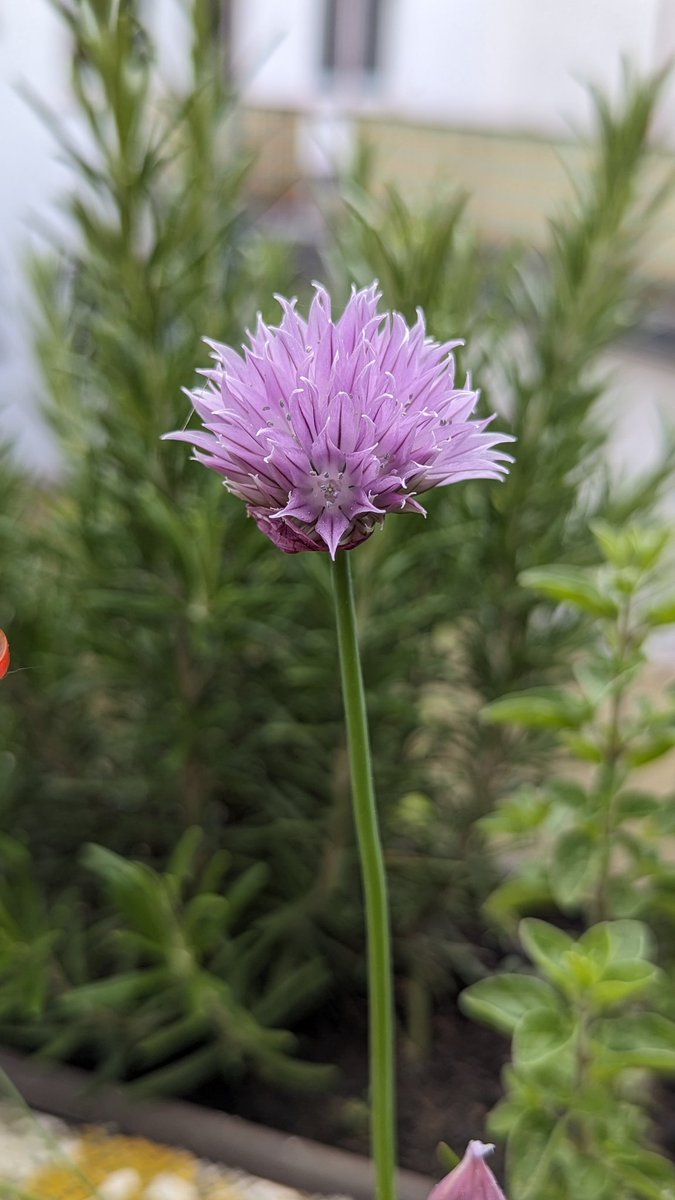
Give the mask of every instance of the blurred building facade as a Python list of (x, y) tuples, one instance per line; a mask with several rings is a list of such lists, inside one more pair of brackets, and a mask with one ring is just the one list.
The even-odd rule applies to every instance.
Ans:
[[(470, 214), (487, 241), (497, 243), (516, 234), (532, 243), (569, 185), (565, 169), (583, 159), (591, 109), (584, 80), (620, 95), (623, 58), (645, 72), (675, 56), (675, 0), (410, 0), (212, 0), (221, 12), (234, 83), (242, 99), (245, 137), (260, 156), (250, 179), (255, 198), (266, 203), (280, 195), (301, 215), (309, 181), (331, 180), (349, 161), (361, 138), (374, 148), (378, 180), (396, 182), (409, 198), (421, 200), (460, 188), (470, 195)], [(39, 470), (52, 470), (56, 460), (31, 406), (41, 387), (31, 346), (30, 289), (24, 264), (31, 245), (63, 241), (69, 232), (58, 200), (71, 184), (54, 139), (21, 92), (27, 88), (70, 130), (79, 119), (69, 87), (69, 46), (66, 30), (49, 0), (0, 0), (0, 230), (0, 386), (3, 397), (3, 433), (17, 441), (21, 456)], [(177, 86), (186, 78), (190, 52), (185, 0), (136, 0), (153, 33), (164, 78)], [(675, 285), (675, 203), (663, 211), (645, 269), (658, 282)], [(671, 85), (664, 98), (654, 160), (675, 151), (675, 87)]]
[[(675, 3), (671, 0), (480, 0), (288, 0), (230, 0), (231, 70), (244, 103), (249, 141), (260, 153), (252, 183), (261, 199), (297, 192), (299, 180), (332, 178), (348, 164), (361, 140), (373, 149), (378, 179), (396, 183), (408, 197), (422, 200), (457, 185), (470, 194), (472, 216), (487, 240), (497, 243), (515, 235), (534, 240), (569, 185), (567, 171), (583, 161), (591, 114), (587, 82), (619, 97), (626, 62), (641, 72), (656, 70), (675, 55)], [(646, 266), (650, 276), (667, 283), (675, 282), (675, 203), (664, 213), (655, 234), (656, 249)], [(675, 150), (675, 87), (665, 95), (655, 146), (655, 158)]]

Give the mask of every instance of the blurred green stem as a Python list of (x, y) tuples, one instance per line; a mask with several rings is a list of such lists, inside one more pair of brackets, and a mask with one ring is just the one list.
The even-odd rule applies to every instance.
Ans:
[(616, 666), (617, 678), (612, 695), (604, 751), (604, 761), (600, 769), (599, 790), (602, 802), (603, 819), (599, 876), (596, 890), (594, 919), (599, 922), (610, 918), (609, 892), (612, 874), (612, 859), (615, 842), (615, 801), (619, 785), (617, 781), (617, 768), (622, 754), (621, 729), (622, 706), (628, 685), (625, 674), (629, 659), (630, 637), (631, 599), (628, 595), (619, 617), (617, 633)]
[(348, 742), (353, 806), (359, 849), (364, 893), (367, 933), (371, 1126), (371, 1141), (376, 1179), (376, 1200), (394, 1200), (396, 1165), (393, 980), (386, 878), (373, 785), (367, 718), (358, 642), (349, 552), (341, 550), (332, 566), (332, 572), (343, 696)]

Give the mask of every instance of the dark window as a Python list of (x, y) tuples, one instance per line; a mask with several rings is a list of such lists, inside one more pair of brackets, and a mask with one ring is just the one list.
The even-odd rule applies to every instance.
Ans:
[(381, 0), (324, 0), (324, 30), (322, 56), (322, 65), (326, 73), (332, 75), (374, 75), (378, 68)]

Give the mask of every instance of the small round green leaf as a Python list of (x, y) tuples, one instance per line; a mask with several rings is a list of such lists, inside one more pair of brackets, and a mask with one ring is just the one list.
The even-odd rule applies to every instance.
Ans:
[(518, 1024), (514, 1033), (513, 1046), (513, 1055), (515, 1066), (527, 1069), (539, 1064), (566, 1048), (574, 1033), (574, 1027), (570, 1018), (562, 1013), (548, 1008), (539, 1008), (526, 1013)]
[(551, 987), (544, 981), (534, 976), (510, 974), (504, 974), (485, 978), (471, 985), (461, 993), (460, 1006), (472, 1018), (482, 1021), (507, 1034), (511, 1034), (518, 1023), (526, 1013), (549, 1006), (554, 1009), (557, 1005), (557, 998)]
[(531, 959), (555, 982), (565, 977), (566, 970), (564, 960), (567, 954), (574, 949), (575, 943), (566, 933), (554, 926), (537, 918), (525, 918), (520, 922), (518, 931), (522, 946)]
[(601, 589), (594, 580), (592, 573), (583, 569), (561, 564), (544, 568), (525, 570), (519, 577), (519, 583), (554, 601), (570, 604), (596, 617), (615, 617), (619, 611), (616, 602)]
[(563, 909), (572, 907), (585, 897), (595, 878), (599, 862), (600, 850), (597, 839), (584, 829), (574, 829), (563, 835), (555, 846), (551, 877), (552, 890), (557, 901)]

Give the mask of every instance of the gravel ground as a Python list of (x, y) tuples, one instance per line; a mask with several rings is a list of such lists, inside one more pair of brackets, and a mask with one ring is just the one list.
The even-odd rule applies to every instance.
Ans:
[(8, 1104), (0, 1106), (0, 1200), (174, 1200), (309, 1200), (292, 1189), (218, 1165), (201, 1161), (188, 1152), (139, 1138), (122, 1136), (102, 1128), (74, 1128), (53, 1117), (21, 1110)]

